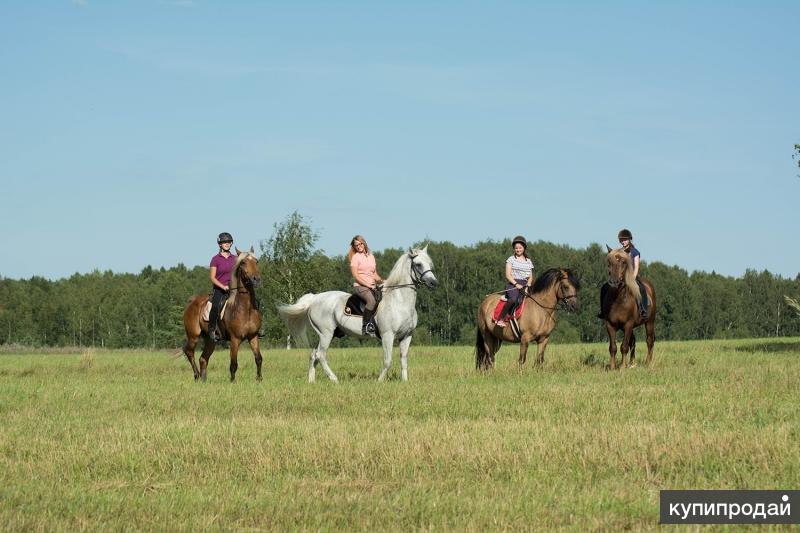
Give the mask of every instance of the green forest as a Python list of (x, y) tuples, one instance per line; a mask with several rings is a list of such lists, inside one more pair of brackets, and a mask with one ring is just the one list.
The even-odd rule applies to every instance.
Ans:
[[(168, 269), (147, 267), (137, 274), (96, 271), (53, 281), (38, 276), (22, 280), (0, 278), (0, 343), (33, 346), (90, 346), (110, 348), (178, 348), (184, 341), (182, 313), (191, 296), (210, 291), (207, 265), (190, 268), (179, 264)], [(713, 273), (689, 272), (677, 266), (642, 261), (642, 276), (652, 279), (657, 293), (658, 307), (656, 337), (663, 340), (792, 336), (800, 335), (800, 316), (788, 306), (783, 296), (800, 296), (800, 275), (790, 280), (766, 271), (749, 270), (738, 279)], [(476, 307), (487, 293), (504, 289), (503, 272), (511, 241), (483, 241), (469, 246), (457, 246), (448, 242), (427, 242), (440, 284), (438, 290), (419, 289), (418, 304), (419, 321), (414, 344), (474, 344)], [(257, 290), (265, 317), (262, 341), (269, 347), (285, 346), (287, 332), (275, 312), (275, 304), (293, 301), (306, 292), (350, 289), (352, 282), (344, 255), (329, 256), (314, 248), (317, 237), (295, 212), (285, 224), (276, 224), (274, 236), (261, 244), (262, 283)], [(531, 244), (528, 249), (538, 274), (553, 266), (575, 268), (582, 282), (578, 313), (562, 311), (552, 340), (564, 342), (592, 342), (605, 340), (605, 328), (597, 317), (599, 288), (606, 278), (605, 249), (596, 243), (581, 249), (540, 241)], [(375, 252), (379, 273), (386, 276), (403, 249), (389, 249)], [(369, 341), (343, 339), (334, 342), (347, 346)], [(303, 230), (293, 233), (286, 228)]]

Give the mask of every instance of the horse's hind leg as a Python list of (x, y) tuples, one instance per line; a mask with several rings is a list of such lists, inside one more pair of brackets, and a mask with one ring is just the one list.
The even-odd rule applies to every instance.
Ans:
[(308, 376), (308, 383), (314, 383), (316, 379), (316, 367), (319, 361), (317, 357), (317, 353), (318, 347), (311, 350), (310, 356)]
[(216, 343), (210, 340), (211, 339), (206, 339), (204, 343), (203, 350), (200, 356), (200, 376), (203, 382), (205, 382), (207, 378), (207, 368), (210, 357), (213, 352), (215, 348)]
[(327, 359), (327, 350), (332, 340), (332, 334), (327, 334), (323, 336), (320, 336), (319, 344), (316, 351), (316, 356), (322, 366), (323, 370), (331, 381), (338, 382), (338, 379), (328, 364)]
[(488, 331), (485, 337), (486, 341), (487, 353), (486, 362), (483, 369), (492, 369), (495, 367), (496, 355), (500, 348), (502, 341), (489, 332)]
[(655, 340), (654, 329), (654, 320), (652, 319), (646, 323), (646, 332), (647, 354), (645, 362), (646, 366), (647, 365), (651, 364), (652, 358), (653, 349)]
[(199, 380), (200, 373), (195, 360), (195, 349), (198, 339), (197, 337), (187, 338), (187, 341), (183, 347), (183, 352), (187, 358), (191, 365), (195, 381)]

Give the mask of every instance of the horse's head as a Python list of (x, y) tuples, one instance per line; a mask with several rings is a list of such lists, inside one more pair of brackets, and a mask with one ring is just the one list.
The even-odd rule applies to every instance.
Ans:
[(573, 270), (564, 268), (565, 269), (560, 269), (560, 276), (557, 296), (559, 301), (563, 302), (569, 311), (572, 312), (576, 311), (577, 307), (577, 294), (580, 289), (580, 281)]
[(608, 284), (615, 288), (622, 284), (625, 280), (626, 272), (632, 267), (630, 255), (625, 252), (623, 248), (613, 249), (606, 245), (608, 252), (607, 256), (608, 276)]
[(238, 278), (245, 287), (252, 288), (259, 285), (261, 281), (257, 258), (255, 254), (252, 245), (249, 251), (242, 251), (236, 248), (236, 252), (238, 257), (236, 270)]
[(555, 295), (557, 302), (562, 302), (566, 307), (568, 311), (572, 312), (577, 309), (577, 294), (580, 289), (580, 281), (576, 274), (572, 269), (564, 268), (550, 268), (537, 277), (529, 293), (535, 295), (542, 293)]
[(439, 283), (433, 272), (433, 262), (427, 252), (427, 245), (421, 249), (410, 249), (408, 253), (411, 263), (411, 278), (416, 285), (423, 284), (431, 289), (435, 289)]

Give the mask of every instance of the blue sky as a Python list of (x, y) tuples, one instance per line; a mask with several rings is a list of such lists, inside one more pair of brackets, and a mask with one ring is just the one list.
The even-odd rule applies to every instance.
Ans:
[(799, 228), (800, 172), (792, 160), (792, 146), (800, 141), (800, 11), (793, 2), (346, 2), (68, 1), (0, 3), (0, 186), (2, 190), (0, 276), (59, 278), (96, 269), (138, 273), (144, 266), (206, 265), (215, 251), (215, 234), (229, 230), (240, 247), (256, 245), (295, 209), (310, 219), (327, 254), (343, 254), (353, 234), (364, 234), (373, 248), (406, 246), (426, 238), (463, 244), (518, 235), (581, 247), (594, 242), (612, 244), (619, 228), (630, 227), (644, 259), (737, 276), (751, 267), (793, 277), (800, 272)]

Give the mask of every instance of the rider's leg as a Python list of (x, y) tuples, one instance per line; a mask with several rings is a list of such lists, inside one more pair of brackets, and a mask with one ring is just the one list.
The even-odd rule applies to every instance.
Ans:
[(362, 320), (362, 335), (368, 335), (375, 336), (374, 324), (372, 322), (377, 304), (372, 290), (366, 287), (360, 286), (356, 286), (355, 291), (358, 295), (365, 303), (365, 307)]
[(209, 315), (208, 332), (210, 339), (215, 342), (221, 339), (217, 327), (220, 311), (224, 301), (227, 295), (224, 291), (215, 286), (211, 295), (212, 307)]

